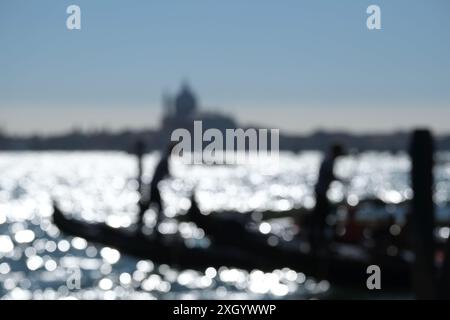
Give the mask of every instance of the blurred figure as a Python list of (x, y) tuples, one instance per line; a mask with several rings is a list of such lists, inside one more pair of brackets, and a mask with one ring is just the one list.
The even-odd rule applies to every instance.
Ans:
[(347, 218), (344, 225), (345, 231), (343, 235), (341, 236), (339, 240), (344, 242), (351, 243), (356, 243), (360, 242), (363, 238), (365, 228), (358, 221), (356, 216), (357, 212), (357, 206), (349, 206), (347, 214), (348, 212)]
[(158, 231), (158, 227), (163, 217), (162, 205), (162, 201), (160, 193), (158, 186), (161, 181), (167, 178), (170, 174), (169, 163), (174, 145), (170, 144), (167, 148), (162, 155), (160, 160), (156, 166), (152, 180), (150, 184), (150, 197), (146, 200), (141, 200), (140, 205), (140, 209), (138, 225), (140, 231), (144, 223), (143, 222), (144, 215), (148, 208), (151, 206), (155, 208), (157, 213), (157, 218), (155, 228), (157, 236), (159, 235)]
[(339, 144), (333, 144), (330, 148), (321, 164), (317, 182), (315, 188), (316, 205), (313, 211), (311, 219), (310, 230), (309, 230), (311, 250), (316, 253), (323, 247), (325, 236), (326, 219), (330, 210), (330, 203), (327, 196), (327, 192), (331, 183), (335, 180), (339, 180), (334, 174), (334, 167), (336, 159), (344, 154), (344, 148)]
[(146, 146), (144, 141), (142, 139), (138, 139), (134, 147), (134, 152), (136, 156), (138, 159), (138, 179), (137, 177), (138, 183), (138, 191), (140, 196), (142, 197), (143, 187), (142, 179), (143, 169), (143, 158), (145, 151)]

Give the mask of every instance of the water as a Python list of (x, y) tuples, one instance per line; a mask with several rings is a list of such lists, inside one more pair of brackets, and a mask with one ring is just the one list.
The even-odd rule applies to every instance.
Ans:
[[(51, 222), (51, 200), (57, 200), (64, 209), (73, 213), (77, 218), (89, 221), (106, 222), (115, 227), (129, 227), (135, 223), (138, 199), (135, 158), (127, 154), (116, 152), (50, 152), (40, 153), (0, 153), (0, 297), (19, 299), (182, 299), (213, 298), (250, 299), (306, 298), (326, 296), (330, 291), (330, 283), (312, 278), (298, 270), (281, 269), (266, 274), (256, 269), (251, 272), (223, 267), (219, 269), (209, 268), (201, 272), (190, 270), (176, 270), (166, 265), (159, 265), (120, 254), (117, 250), (88, 243), (83, 239), (63, 235)], [(301, 154), (281, 153), (278, 166), (268, 161), (246, 166), (186, 166), (175, 160), (172, 166), (174, 177), (162, 183), (161, 188), (168, 220), (163, 227), (166, 233), (178, 231), (186, 238), (199, 239), (204, 237), (203, 232), (190, 223), (178, 223), (172, 218), (186, 211), (190, 204), (188, 198), (195, 189), (202, 211), (225, 210), (245, 211), (256, 210), (287, 210), (299, 207), (314, 207), (314, 198), (312, 192), (321, 155), (315, 152), (306, 152)], [(412, 195), (408, 175), (410, 164), (406, 154), (366, 153), (347, 157), (337, 163), (337, 174), (349, 180), (348, 189), (340, 183), (333, 183), (329, 197), (336, 202), (345, 198), (355, 202), (365, 198), (379, 198), (393, 204), (409, 199)], [(449, 217), (448, 202), (450, 198), (450, 154), (439, 154), (436, 170), (436, 200), (439, 205), (438, 215), (442, 220)], [(149, 181), (159, 155), (151, 154), (145, 158), (145, 181)], [(81, 275), (78, 289), (72, 286), (77, 274)], [(374, 215), (370, 209), (366, 214)]]

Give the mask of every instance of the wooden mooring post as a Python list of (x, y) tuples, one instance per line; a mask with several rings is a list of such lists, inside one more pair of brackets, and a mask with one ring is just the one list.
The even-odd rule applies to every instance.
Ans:
[(136, 142), (135, 146), (135, 150), (134, 151), (137, 157), (138, 163), (138, 178), (137, 176), (138, 184), (138, 189), (139, 195), (143, 196), (142, 195), (143, 189), (142, 175), (143, 177), (143, 157), (145, 150), (145, 143), (140, 139)]
[(413, 289), (417, 299), (432, 299), (437, 298), (436, 280), (437, 276), (437, 271), (434, 264), (435, 246), (433, 233), (435, 224), (434, 217), (433, 187), (434, 183), (433, 180), (434, 148), (433, 139), (430, 131), (426, 130), (417, 130), (413, 132), (410, 149), (410, 153), (412, 166), (411, 171), (411, 179), (413, 192), (412, 207), (412, 220), (413, 244), (415, 255), (415, 260), (412, 271), (413, 283)]

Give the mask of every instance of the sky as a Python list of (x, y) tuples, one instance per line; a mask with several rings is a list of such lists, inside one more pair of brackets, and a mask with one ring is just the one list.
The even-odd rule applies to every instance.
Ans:
[[(450, 133), (450, 2), (446, 0), (318, 0), (215, 0), (70, 0), (0, 0), (0, 129), (15, 134), (53, 134), (77, 128), (90, 129), (108, 128), (112, 129), (157, 127), (162, 113), (162, 92), (177, 92), (182, 80), (188, 80), (199, 96), (202, 110), (216, 110), (234, 116), (242, 124), (260, 124), (286, 132), (305, 133), (320, 129), (371, 132), (407, 130), (417, 126), (427, 126), (439, 133)], [(66, 8), (73, 3), (81, 7), (81, 30), (67, 30), (66, 25)], [(381, 30), (368, 30), (366, 9), (373, 3), (381, 8)]]

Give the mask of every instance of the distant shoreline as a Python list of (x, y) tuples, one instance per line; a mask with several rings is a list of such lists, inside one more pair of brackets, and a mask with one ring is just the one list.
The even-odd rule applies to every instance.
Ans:
[[(15, 136), (4, 134), (0, 136), (0, 150), (9, 151), (18, 151), (22, 150), (37, 151), (55, 150), (68, 151), (98, 150), (125, 151), (132, 152), (137, 139), (145, 142), (147, 151), (158, 150), (166, 146), (168, 139), (168, 135), (159, 130), (127, 130), (120, 132), (110, 132), (106, 131), (88, 132), (74, 131), (69, 133), (51, 136)], [(343, 132), (318, 131), (307, 135), (292, 135), (280, 134), (280, 150), (292, 151), (313, 150), (326, 150), (329, 145), (335, 142), (340, 142), (350, 149), (361, 151), (367, 150), (384, 151), (407, 151), (409, 147), (410, 132), (359, 134)], [(446, 135), (435, 135), (435, 150), (450, 150), (450, 134)]]

